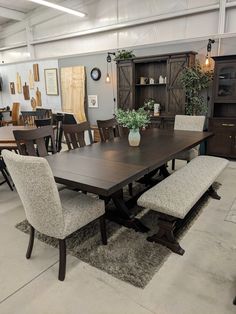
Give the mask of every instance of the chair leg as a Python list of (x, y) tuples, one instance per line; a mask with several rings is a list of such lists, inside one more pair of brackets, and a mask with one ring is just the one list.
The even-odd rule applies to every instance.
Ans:
[(100, 220), (100, 228), (102, 241), (103, 245), (107, 245), (107, 237), (106, 228), (106, 224), (105, 215), (101, 216), (99, 220)]
[(33, 228), (30, 224), (30, 234), (28, 248), (26, 253), (26, 257), (28, 260), (31, 256), (32, 251), (34, 243), (34, 239), (35, 231), (34, 226)]
[(172, 162), (172, 170), (175, 170), (175, 159), (173, 159)]
[(134, 184), (130, 183), (128, 184), (129, 194), (131, 197), (133, 194), (133, 185)]
[(13, 192), (13, 188), (7, 175), (5, 171), (5, 169), (1, 169), (1, 172), (5, 180), (4, 183), (5, 181)]
[(65, 277), (66, 267), (66, 240), (64, 239), (59, 239), (59, 271), (58, 278), (60, 281), (64, 281)]

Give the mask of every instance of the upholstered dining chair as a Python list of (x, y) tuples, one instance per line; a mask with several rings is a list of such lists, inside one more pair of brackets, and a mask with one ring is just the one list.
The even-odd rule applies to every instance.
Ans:
[(21, 155), (26, 155), (44, 157), (48, 155), (49, 148), (48, 150), (48, 148), (49, 138), (51, 142), (51, 146), (50, 150), (53, 154), (57, 152), (56, 149), (54, 134), (53, 128), (50, 124), (49, 126), (45, 126), (38, 128), (30, 130), (14, 130), (13, 132), (17, 145), (19, 151)]
[(105, 213), (105, 206), (102, 200), (70, 190), (64, 190), (59, 193), (50, 167), (46, 159), (38, 157), (27, 156), (23, 156), (4, 150), (2, 154), (5, 162), (8, 168), (21, 200), (25, 210), (26, 217), (30, 225), (30, 235), (26, 258), (30, 259), (33, 247), (35, 229), (41, 233), (59, 240), (59, 270), (58, 279), (62, 281), (65, 279), (66, 267), (66, 238), (77, 230), (91, 222), (99, 218), (103, 245), (107, 244), (106, 227), (104, 215)]
[(82, 122), (84, 123), (76, 124), (66, 124), (62, 125), (67, 145), (69, 150), (78, 148), (86, 146), (85, 133), (86, 132), (88, 133), (89, 139), (90, 144), (94, 143), (93, 142), (92, 134), (89, 122)]
[(115, 137), (119, 137), (121, 136), (120, 129), (118, 123), (115, 118), (111, 118), (113, 119), (103, 120), (97, 120), (97, 124), (99, 131), (100, 137), (102, 142), (113, 140)]
[[(180, 115), (176, 115), (175, 117), (174, 130), (196, 131), (203, 131), (204, 129), (205, 122), (206, 118), (205, 116), (196, 116)], [(188, 162), (192, 159), (199, 155), (199, 149), (199, 145), (187, 151), (181, 153), (176, 156), (172, 161), (172, 170), (176, 169), (175, 168), (175, 159), (185, 160)]]
[(6, 120), (2, 120), (1, 123), (2, 126), (10, 125), (10, 124), (14, 125), (18, 125), (19, 123), (20, 106), (20, 103), (16, 102), (12, 105), (11, 115), (10, 119)]

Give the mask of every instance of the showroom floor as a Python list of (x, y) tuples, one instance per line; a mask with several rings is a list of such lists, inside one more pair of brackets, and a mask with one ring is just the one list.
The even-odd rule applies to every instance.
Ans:
[(66, 280), (62, 282), (57, 281), (58, 263), (58, 250), (36, 240), (32, 260), (25, 260), (25, 254), (28, 242), (28, 236), (15, 228), (15, 224), (23, 220), (25, 216), (23, 208), (16, 192), (11, 192), (5, 184), (0, 187), (0, 314), (7, 314), (68, 314), (78, 313), (89, 314), (146, 314), (150, 313), (163, 314), (224, 314), (235, 313), (236, 307), (231, 304), (236, 292), (236, 224), (224, 221), (225, 217), (236, 197), (236, 163), (231, 162), (229, 166), (216, 181), (223, 183), (218, 192), (223, 198), (219, 201), (211, 199), (200, 216), (181, 241), (181, 245), (186, 251), (184, 256), (172, 254), (146, 287), (145, 289), (136, 288), (80, 261), (76, 257), (68, 256)]

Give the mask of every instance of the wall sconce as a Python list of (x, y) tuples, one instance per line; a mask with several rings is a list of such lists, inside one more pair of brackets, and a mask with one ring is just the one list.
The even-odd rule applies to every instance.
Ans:
[(111, 55), (114, 55), (115, 57), (115, 53), (108, 52), (107, 59), (106, 57), (107, 65), (107, 73), (105, 81), (107, 83), (111, 83), (111, 79), (109, 73), (109, 71), (108, 66), (110, 62), (111, 65), (111, 73), (112, 71), (112, 67), (111, 60), (112, 62)]
[(211, 55), (212, 45), (213, 43), (214, 45), (215, 41), (214, 39), (210, 39), (208, 40), (207, 49), (207, 53), (205, 61), (205, 65), (208, 66), (209, 66), (210, 62)]

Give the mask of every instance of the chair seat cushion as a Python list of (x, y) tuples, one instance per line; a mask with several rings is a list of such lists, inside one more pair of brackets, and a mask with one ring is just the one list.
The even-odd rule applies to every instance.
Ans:
[(185, 160), (189, 161), (193, 159), (199, 155), (199, 149), (197, 148), (192, 148), (192, 149), (185, 151), (181, 152), (175, 156), (175, 159)]
[(227, 165), (228, 161), (222, 158), (207, 156), (198, 156), (185, 166), (171, 175), (161, 182), (143, 194), (138, 200), (138, 205), (150, 209), (179, 218), (183, 219), (188, 212), (207, 190), (212, 184), (221, 172)]
[(86, 225), (90, 222), (96, 219), (101, 216), (105, 213), (105, 207), (104, 202), (96, 197), (89, 196), (84, 194), (80, 192), (76, 192), (71, 190), (66, 189), (59, 192), (62, 205), (64, 218), (65, 222), (64, 235), (62, 236), (66, 237), (75, 231)]

